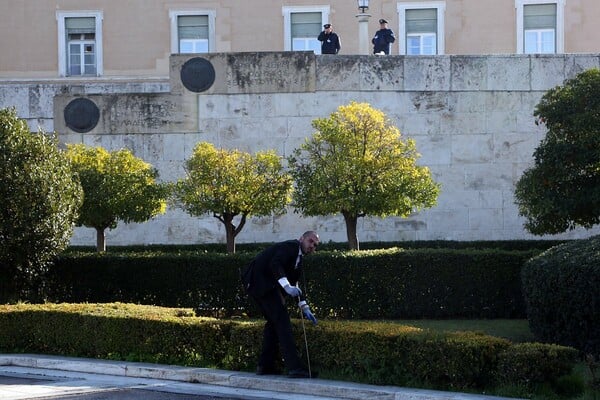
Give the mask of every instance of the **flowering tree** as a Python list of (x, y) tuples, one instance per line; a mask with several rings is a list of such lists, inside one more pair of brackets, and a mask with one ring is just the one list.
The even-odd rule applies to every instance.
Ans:
[[(226, 231), (227, 249), (229, 253), (235, 253), (235, 238), (243, 228), (248, 216), (262, 216), (274, 213), (280, 214), (285, 212), (285, 206), (291, 201), (292, 179), (283, 169), (280, 157), (272, 151), (259, 152), (254, 155), (237, 150), (217, 149), (211, 143), (201, 142), (196, 145), (192, 157), (186, 161), (187, 177), (176, 182), (175, 199), (190, 215), (197, 216), (209, 213), (223, 223)], [(241, 217), (236, 227), (233, 219), (238, 216)]]
[(433, 181), (429, 169), (416, 164), (418, 156), (414, 140), (403, 139), (398, 129), (390, 123), (382, 112), (373, 108), (368, 104), (352, 102), (348, 105), (340, 107), (327, 118), (313, 120), (313, 126), (317, 131), (299, 148), (295, 150), (289, 158), (291, 171), (296, 183), (293, 205), (306, 215), (313, 216), (341, 213), (345, 220), (348, 240), (350, 249), (359, 249), (356, 228), (358, 218), (368, 215), (383, 217), (393, 215), (406, 217), (417, 210), (435, 205), (440, 187)]
[(95, 228), (97, 233), (96, 247), (99, 252), (106, 251), (105, 232), (107, 228), (115, 229), (119, 220), (126, 223), (133, 222), (144, 222), (166, 211), (166, 200), (168, 196), (168, 185), (157, 182), (158, 172), (152, 166), (125, 149), (109, 152), (101, 147), (90, 147), (80, 144), (69, 144), (67, 148), (67, 154), (73, 165), (74, 170), (77, 174), (84, 190), (84, 200), (77, 223), (79, 227), (84, 226)]

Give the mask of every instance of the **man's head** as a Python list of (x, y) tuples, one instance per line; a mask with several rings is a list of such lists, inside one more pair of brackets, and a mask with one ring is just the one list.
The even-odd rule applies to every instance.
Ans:
[(326, 32), (328, 33), (332, 31), (333, 30), (332, 25), (328, 23), (323, 26), (325, 31)]
[(379, 21), (381, 29), (382, 28), (386, 28), (388, 23), (387, 20), (383, 19), (380, 19)]
[(314, 252), (319, 244), (320, 240), (318, 234), (314, 231), (307, 231), (301, 236), (299, 240), (301, 248), (302, 253), (306, 255)]

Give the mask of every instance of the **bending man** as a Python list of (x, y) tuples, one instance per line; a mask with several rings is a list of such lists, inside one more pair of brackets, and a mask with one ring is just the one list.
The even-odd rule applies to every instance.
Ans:
[(260, 253), (242, 270), (242, 282), (247, 293), (254, 299), (266, 320), (263, 336), (262, 349), (257, 368), (257, 375), (280, 374), (275, 365), (278, 347), (280, 346), (289, 377), (296, 378), (307, 378), (316, 377), (314, 372), (310, 375), (307, 369), (303, 366), (295, 346), (290, 319), (285, 302), (285, 295), (293, 297), (301, 308), (305, 317), (316, 325), (317, 321), (312, 313), (301, 290), (297, 285), (302, 272), (302, 257), (313, 252), (319, 244), (319, 235), (313, 231), (307, 231), (297, 240), (288, 240), (272, 245)]

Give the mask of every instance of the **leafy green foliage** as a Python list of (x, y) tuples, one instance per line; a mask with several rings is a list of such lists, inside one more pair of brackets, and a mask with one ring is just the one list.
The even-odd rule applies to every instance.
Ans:
[(525, 171), (516, 186), (515, 195), (520, 214), (526, 218), (525, 228), (532, 233), (540, 235), (560, 233), (580, 226), (588, 228), (600, 222), (600, 69), (595, 68), (584, 72), (569, 80), (564, 85), (549, 90), (542, 98), (534, 112), (538, 122), (543, 123), (548, 128), (548, 132), (534, 153), (534, 165)]
[(158, 174), (157, 170), (141, 159), (134, 156), (129, 150), (123, 149), (117, 151), (109, 152), (100, 147), (90, 147), (80, 144), (70, 144), (67, 149), (67, 154), (73, 165), (74, 170), (77, 174), (84, 190), (84, 200), (77, 223), (80, 226), (94, 227), (97, 232), (97, 251), (105, 251), (104, 231), (108, 228), (115, 229), (119, 220), (126, 223), (133, 222), (144, 222), (153, 217), (166, 211), (166, 199), (168, 195), (168, 186), (157, 182)]
[[(418, 249), (410, 250), (388, 249), (384, 250), (341, 252), (320, 251), (304, 260), (306, 283), (303, 287), (317, 316), (324, 318), (364, 319), (485, 318), (526, 318), (526, 310), (521, 290), (520, 271), (525, 261), (542, 251), (466, 250)], [(234, 255), (213, 252), (173, 251), (116, 252), (112, 247), (108, 253), (97, 253), (92, 251), (61, 254), (48, 274), (46, 298), (54, 302), (99, 302), (116, 301), (177, 307), (194, 307), (199, 314), (212, 316), (245, 314), (260, 316), (241, 285), (230, 284), (239, 280), (239, 268), (251, 261), (257, 252), (238, 252)]]
[(589, 354), (600, 355), (600, 283), (600, 235), (588, 239), (575, 241), (554, 247), (528, 261), (522, 269), (523, 290), (527, 305), (529, 323), (536, 340), (570, 346)]
[(547, 345), (539, 343), (519, 343), (500, 353), (498, 363), (498, 367), (496, 373), (496, 379), (501, 383), (519, 384), (525, 386), (548, 382), (554, 383), (557, 378), (570, 373), (578, 358), (578, 352), (574, 348), (556, 345)]
[[(196, 145), (192, 157), (186, 161), (187, 177), (176, 182), (175, 199), (185, 211), (194, 216), (200, 216), (210, 212), (216, 218), (224, 224), (227, 235), (227, 252), (235, 252), (235, 237), (242, 229), (248, 216), (265, 216), (273, 213), (280, 214), (285, 213), (285, 206), (291, 201), (292, 179), (283, 169), (280, 158), (273, 151), (257, 152), (255, 156), (238, 150), (217, 149), (211, 143), (201, 142)], [(236, 216), (240, 216), (240, 221), (236, 227), (233, 221)]]
[[(24, 304), (0, 307), (0, 351), (12, 352), (16, 349), (27, 352), (119, 359), (221, 368), (233, 370), (252, 370), (259, 355), (264, 321), (236, 320), (217, 320), (191, 316), (190, 310), (123, 304), (47, 304), (38, 305)], [(575, 349), (542, 344), (514, 345), (507, 340), (473, 332), (437, 332), (391, 323), (374, 323), (343, 321), (321, 321), (317, 327), (306, 327), (312, 348), (319, 350), (311, 353), (311, 365), (320, 371), (321, 376), (375, 384), (458, 390), (464, 389), (490, 392), (494, 387), (496, 377), (506, 379), (558, 381), (559, 375), (573, 368)], [(292, 319), (293, 332), (297, 344), (303, 343), (303, 330), (299, 319)]]
[(341, 213), (345, 218), (350, 248), (357, 249), (356, 228), (357, 218), (368, 215), (383, 217), (393, 215), (405, 217), (418, 210), (435, 205), (440, 188), (432, 179), (428, 168), (415, 164), (419, 156), (414, 140), (403, 139), (398, 129), (390, 124), (383, 113), (367, 104), (353, 102), (346, 106), (341, 106), (327, 118), (313, 120), (313, 126), (317, 131), (299, 148), (295, 150), (289, 158), (290, 168), (297, 185), (293, 205), (305, 215), (314, 216)]
[(11, 289), (14, 294), (34, 284), (36, 277), (46, 269), (48, 262), (67, 247), (72, 234), (73, 226), (82, 197), (81, 185), (73, 178), (70, 164), (62, 152), (58, 149), (56, 137), (43, 132), (31, 133), (25, 121), (18, 118), (15, 109), (1, 109), (0, 114), (0, 201), (2, 205), (0, 213), (0, 266), (12, 282), (22, 282), (25, 287)]

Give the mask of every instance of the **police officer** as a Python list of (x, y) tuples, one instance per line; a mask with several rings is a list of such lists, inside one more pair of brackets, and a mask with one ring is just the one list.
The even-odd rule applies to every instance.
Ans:
[(372, 40), (374, 47), (373, 54), (390, 54), (391, 43), (395, 42), (394, 32), (388, 28), (388, 22), (384, 19), (379, 19), (380, 28), (375, 34)]
[(332, 25), (328, 23), (324, 25), (324, 30), (319, 34), (318, 39), (321, 43), (321, 54), (337, 54), (341, 48), (341, 44), (339, 36), (334, 32)]

